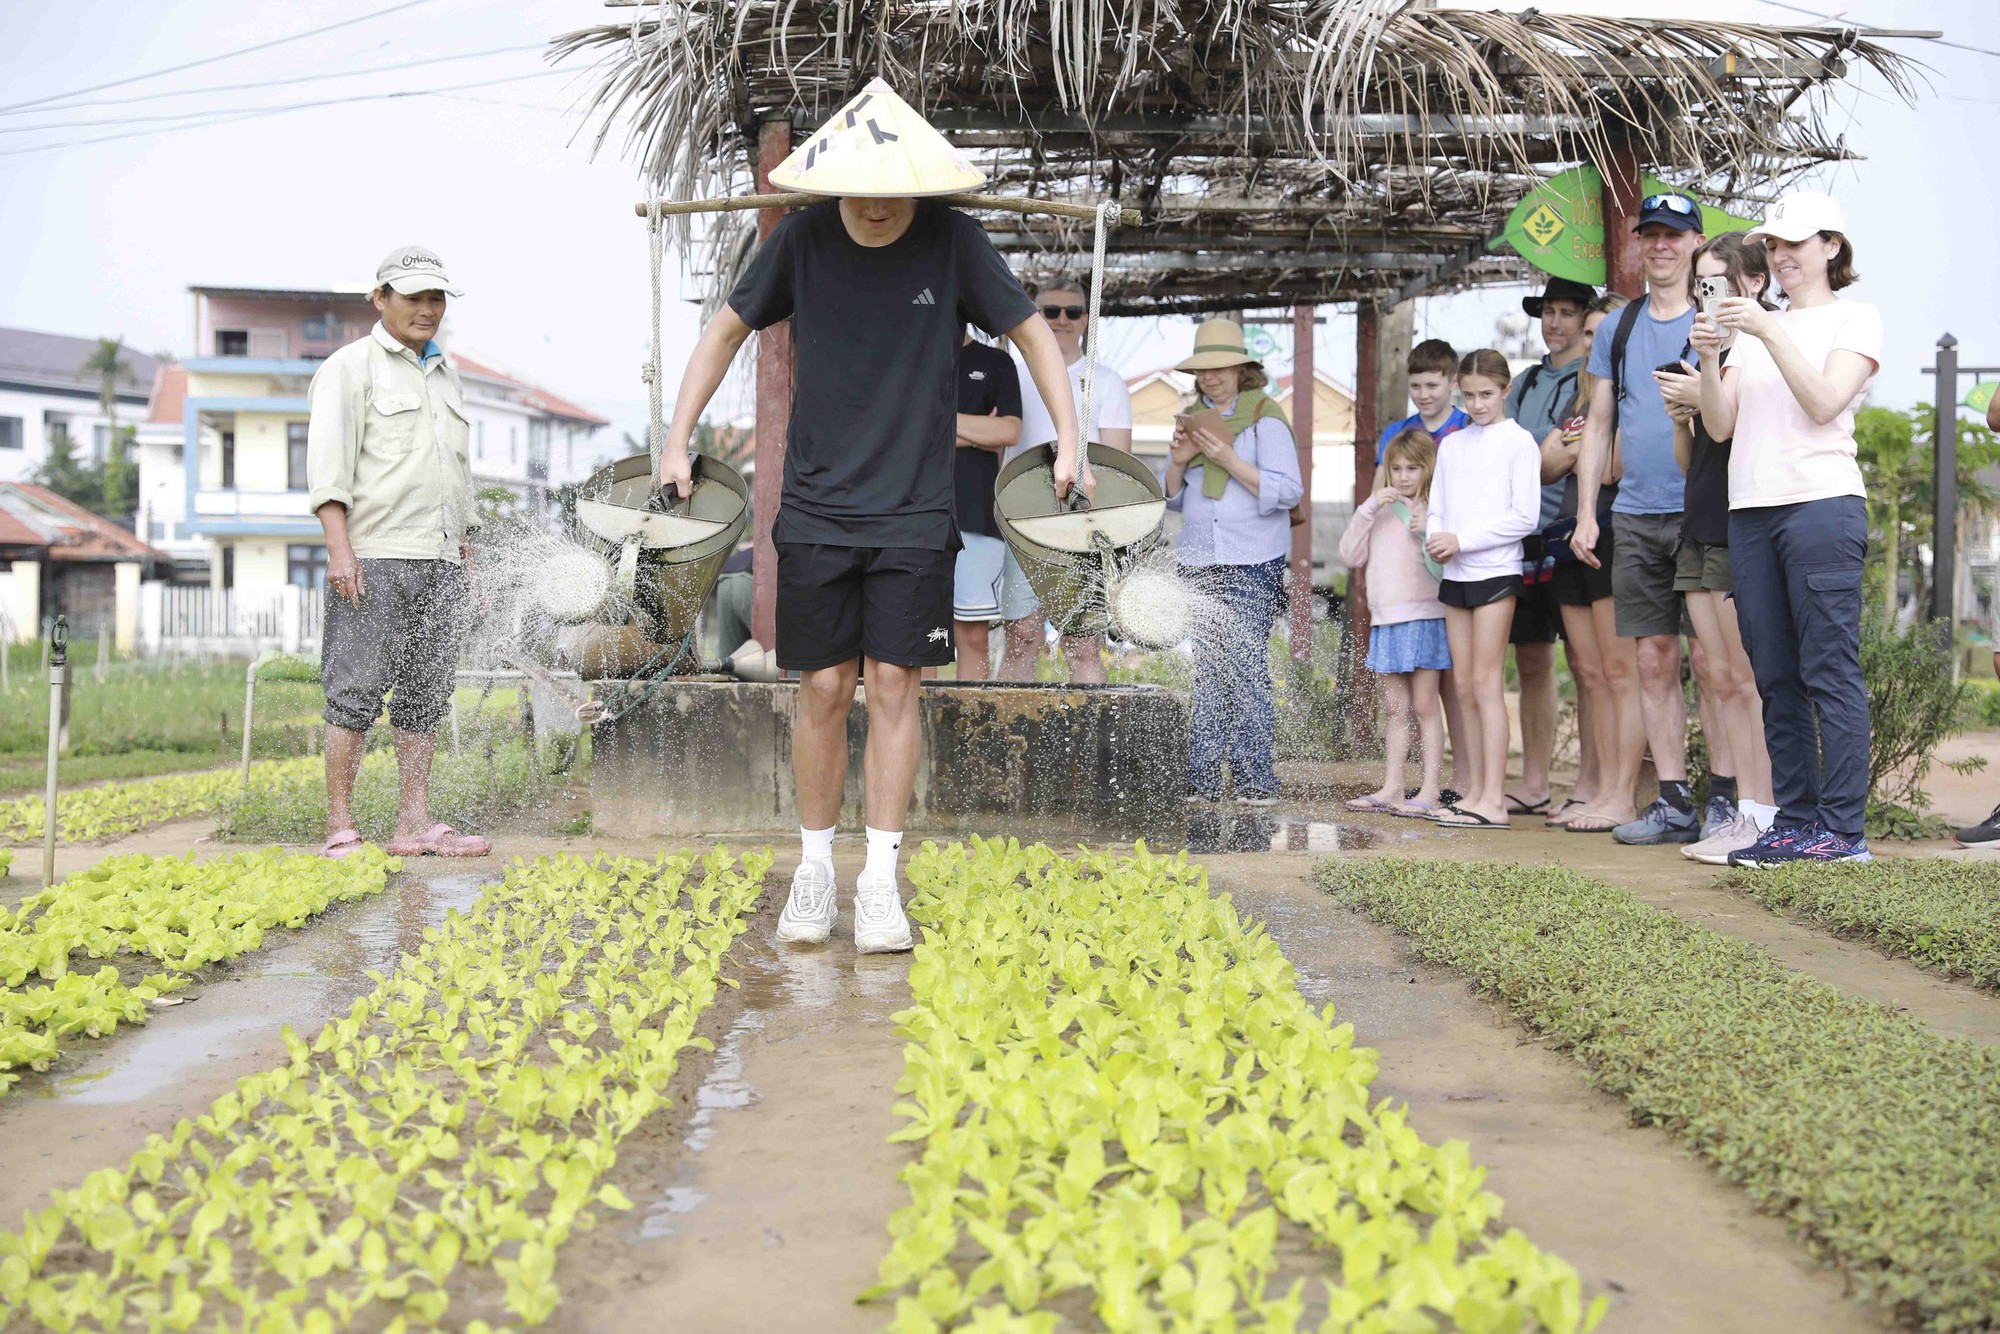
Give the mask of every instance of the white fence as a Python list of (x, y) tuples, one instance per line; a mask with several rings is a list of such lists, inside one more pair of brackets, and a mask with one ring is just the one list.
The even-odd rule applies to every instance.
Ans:
[(141, 588), (139, 637), (142, 654), (177, 653), (224, 656), (251, 656), (268, 648), (288, 653), (318, 652), (323, 614), (323, 592), (289, 584), (273, 592), (219, 591), (204, 585), (175, 585), (156, 583)]

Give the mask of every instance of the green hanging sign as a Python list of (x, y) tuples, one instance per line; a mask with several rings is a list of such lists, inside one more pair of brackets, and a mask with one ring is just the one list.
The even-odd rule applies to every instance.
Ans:
[(1986, 381), (1974, 384), (1961, 401), (1963, 406), (1981, 414), (1987, 413), (2000, 387), (2000, 381)]
[[(1602, 176), (1595, 167), (1583, 166), (1561, 173), (1530, 192), (1511, 212), (1500, 240), (1546, 274), (1601, 287), (1606, 283)], [(1753, 228), (1755, 222), (1703, 205), (1704, 233), (1710, 236)], [(1641, 178), (1642, 196), (1665, 192), (1672, 188), (1648, 173)]]

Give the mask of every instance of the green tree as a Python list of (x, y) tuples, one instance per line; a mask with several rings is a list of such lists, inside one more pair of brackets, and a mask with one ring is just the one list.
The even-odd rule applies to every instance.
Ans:
[(79, 459), (74, 442), (65, 426), (57, 425), (49, 434), (46, 457), (33, 476), (34, 481), (61, 496), (94, 512), (99, 511), (103, 500), (103, 479), (101, 467)]
[[(1920, 606), (1926, 599), (1924, 580), (1914, 557), (1918, 549), (1931, 543), (1934, 529), (1936, 430), (1935, 409), (1926, 404), (1909, 413), (1869, 406), (1857, 412), (1855, 430), (1858, 459), (1865, 479), (1871, 535), (1882, 558), (1884, 610), (1893, 621), (1897, 606), (1900, 571), (1906, 559), (1917, 572), (1913, 588)], [(1992, 512), (2000, 502), (2000, 493), (1980, 479), (1979, 474), (2000, 462), (2000, 439), (1982, 424), (1960, 419), (1957, 430), (1957, 490), (1961, 523), (1966, 515)]]
[(109, 517), (122, 518), (130, 516), (135, 508), (137, 484), (130, 452), (136, 436), (136, 426), (118, 426), (111, 432), (107, 455), (101, 470), (102, 492), (102, 513)]
[(116, 427), (117, 392), (120, 384), (137, 383), (131, 363), (125, 360), (124, 340), (121, 336), (116, 338), (98, 338), (96, 347), (78, 368), (78, 378), (95, 379), (98, 383), (100, 408), (109, 423)]

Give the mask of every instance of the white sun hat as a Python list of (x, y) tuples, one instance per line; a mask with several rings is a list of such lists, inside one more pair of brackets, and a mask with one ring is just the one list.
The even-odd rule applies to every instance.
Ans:
[(1825, 194), (1813, 192), (1794, 192), (1781, 197), (1771, 207), (1764, 220), (1746, 234), (1746, 240), (1773, 237), (1795, 245), (1820, 232), (1846, 233), (1844, 211), (1836, 200)]
[(890, 198), (935, 196), (971, 191), (986, 183), (986, 175), (930, 125), (881, 78), (875, 79), (816, 130), (768, 176), (773, 187), (832, 197), (869, 197)]

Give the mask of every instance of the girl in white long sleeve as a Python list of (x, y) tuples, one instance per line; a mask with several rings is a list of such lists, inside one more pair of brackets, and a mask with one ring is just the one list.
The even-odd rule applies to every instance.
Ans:
[(1504, 788), (1509, 726), (1503, 698), (1503, 663), (1516, 599), (1521, 589), (1522, 539), (1537, 529), (1540, 509), (1540, 452), (1530, 433), (1506, 418), (1506, 398), (1511, 376), (1506, 358), (1492, 348), (1469, 353), (1458, 368), (1462, 403), (1473, 424), (1442, 440), (1428, 502), (1426, 550), (1444, 568), (1440, 589), (1468, 753), (1463, 770), (1473, 783), (1459, 802), (1441, 809), (1436, 823), (1453, 828), (1510, 827)]

